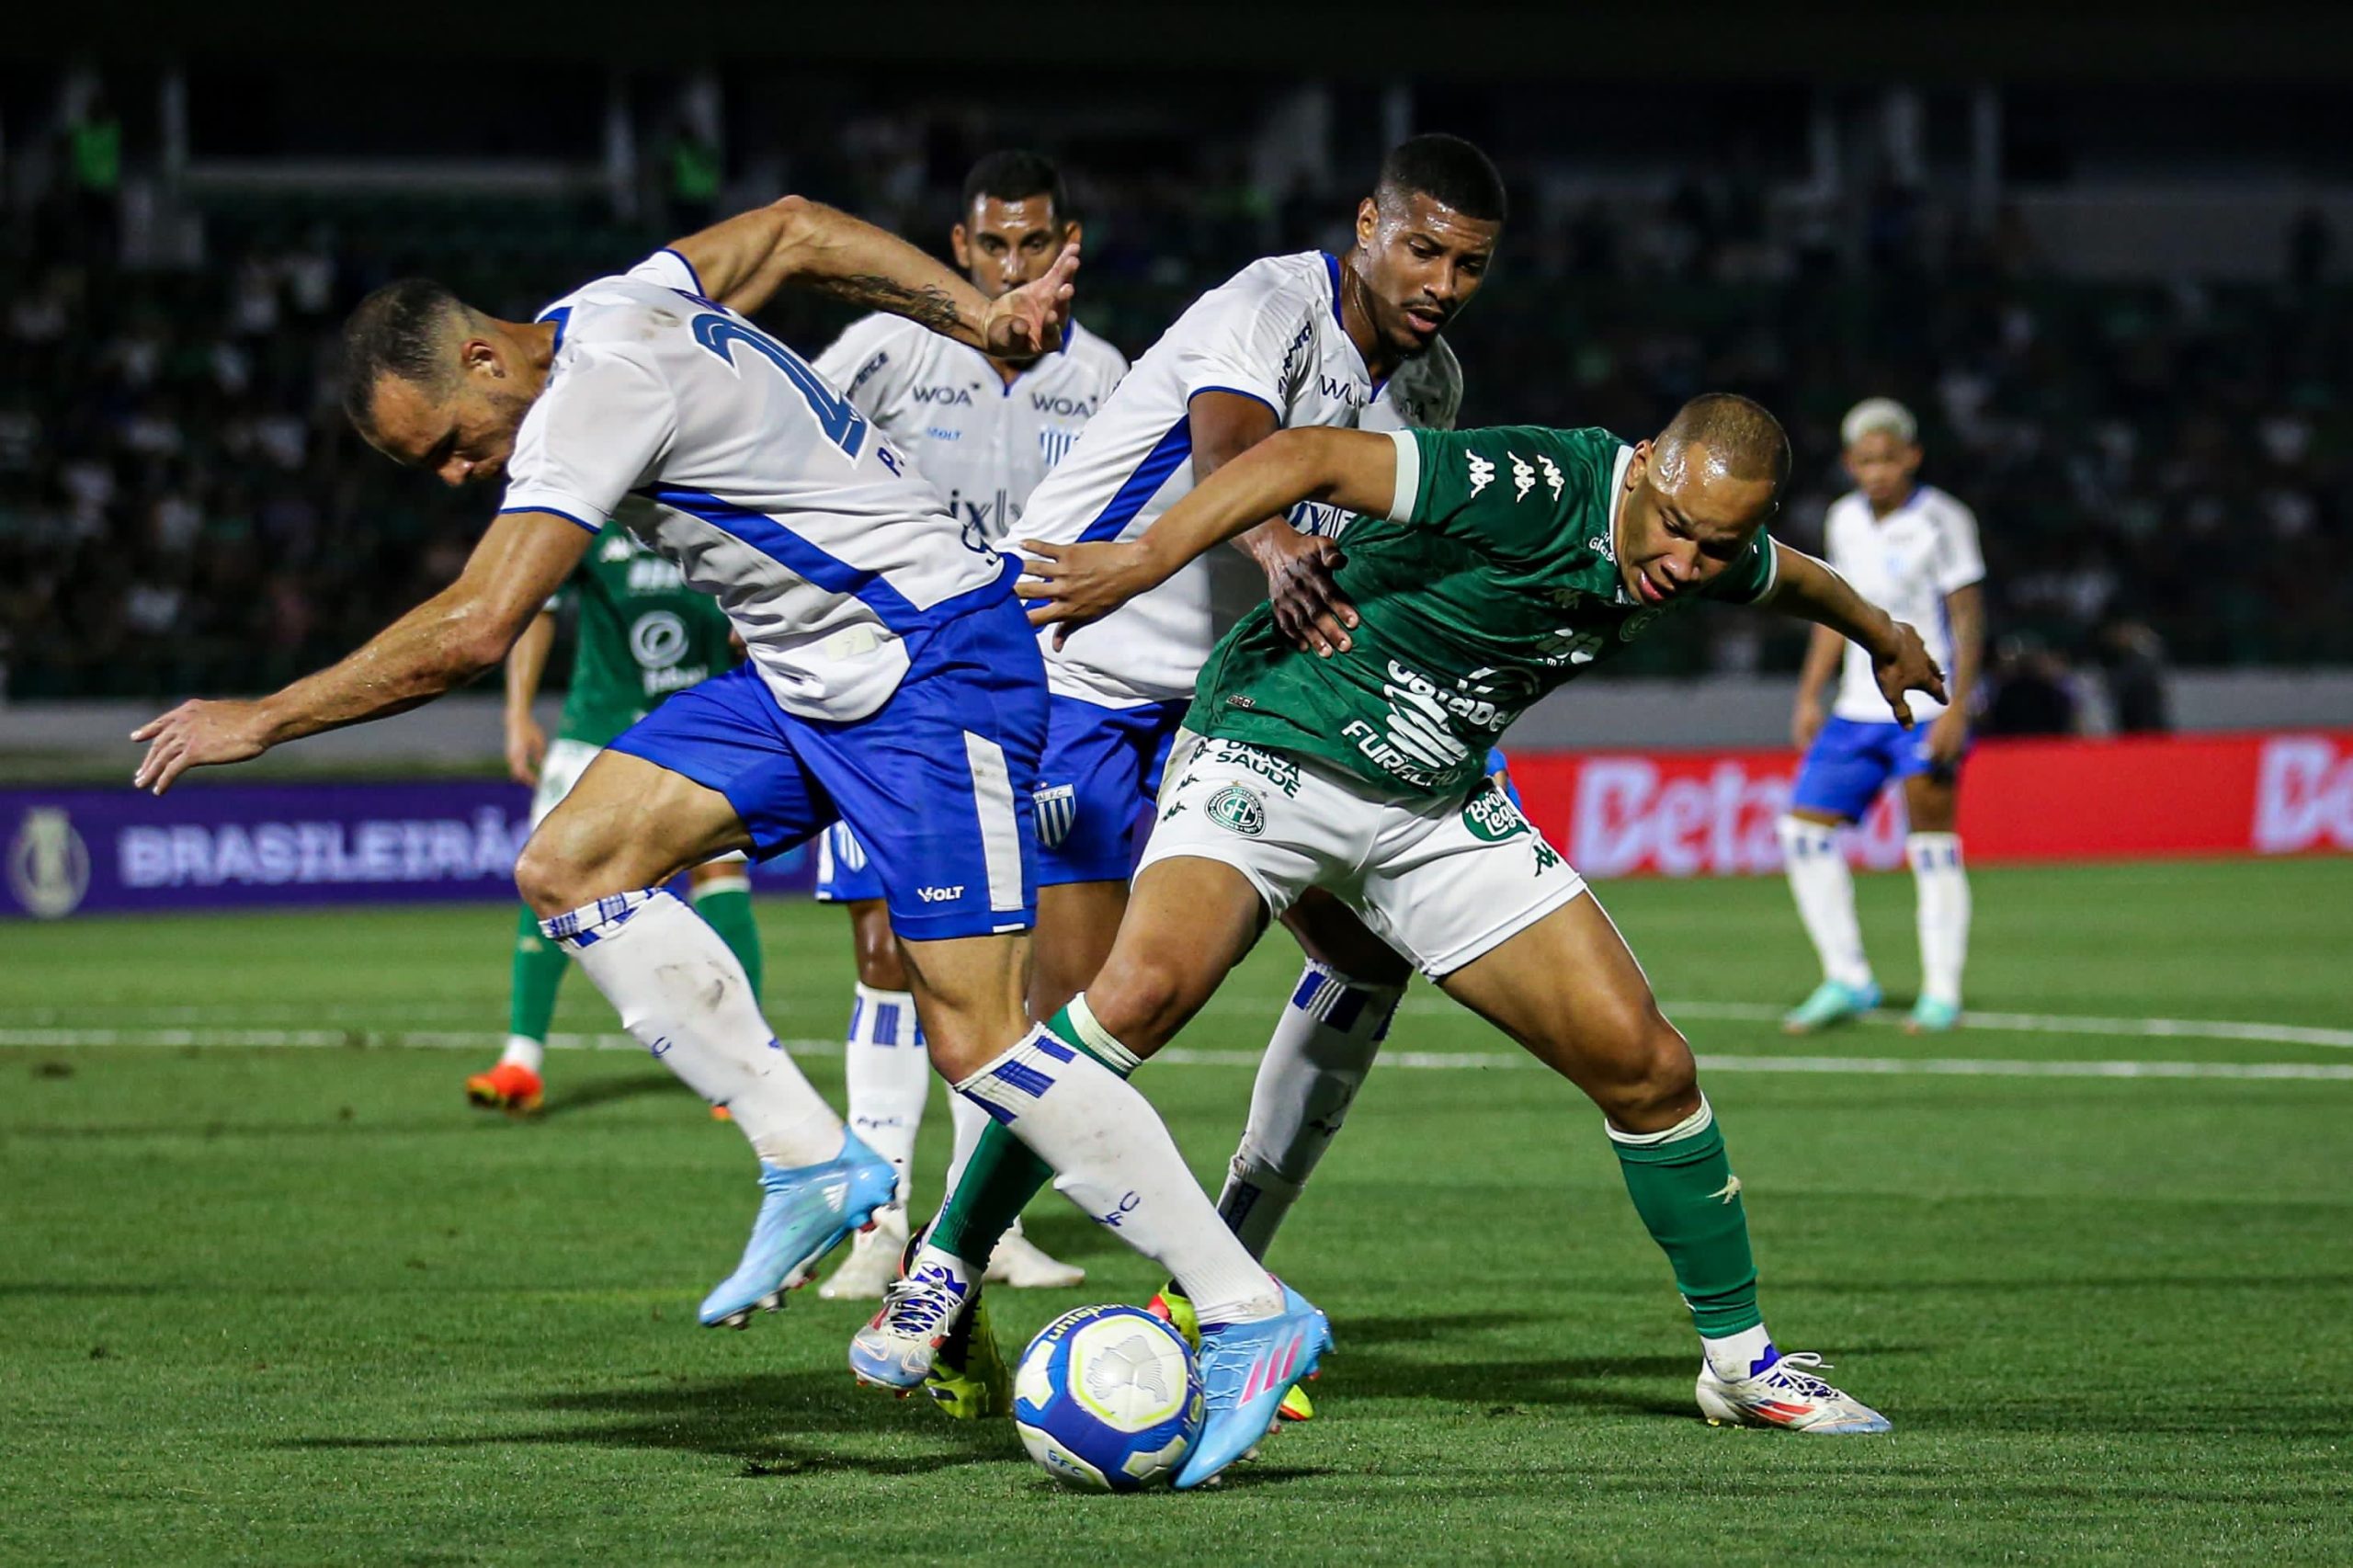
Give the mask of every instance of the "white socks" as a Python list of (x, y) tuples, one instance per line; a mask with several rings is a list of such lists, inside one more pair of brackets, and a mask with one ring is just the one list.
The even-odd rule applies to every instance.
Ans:
[(1195, 1181), (1160, 1119), (1140, 1093), (1095, 1058), (1040, 1027), (956, 1088), (1001, 1121), (1056, 1173), (1055, 1187), (1177, 1278), (1205, 1324), (1273, 1316), (1281, 1307), (1279, 1290), (1218, 1216)]
[(1949, 833), (1913, 833), (1906, 837), (1906, 855), (1915, 878), (1917, 930), (1921, 957), (1923, 997), (1959, 1006), (1961, 999), (1961, 977), (1966, 956), (1972, 905), (1959, 835)]
[(952, 1144), (950, 1161), (946, 1175), (943, 1191), (954, 1192), (973, 1151), (991, 1119), (983, 1108), (963, 1095), (952, 1093), (949, 1096), (952, 1127)]
[(1863, 948), (1855, 906), (1852, 881), (1835, 827), (1783, 814), (1777, 825), (1784, 854), (1786, 873), (1804, 926), (1819, 957), (1825, 978), (1859, 990), (1872, 983), (1872, 973)]
[(1263, 1258), (1276, 1232), (1337, 1131), (1392, 1019), (1404, 987), (1360, 983), (1323, 964), (1309, 960), (1274, 1032), (1256, 1080), (1249, 1118), (1218, 1202), (1219, 1212), (1253, 1256)]
[(626, 1029), (691, 1087), (715, 1105), (725, 1105), (762, 1160), (789, 1167), (832, 1160), (843, 1147), (843, 1124), (798, 1069), (763, 1020), (742, 966), (714, 929), (665, 890), (642, 890), (600, 899), (597, 903), (540, 922), (543, 933), (564, 947), (620, 1014)]
[(545, 1049), (544, 1042), (518, 1034), (509, 1034), (500, 1059), (500, 1064), (518, 1064), (536, 1074), (542, 1069)]
[(933, 1075), (910, 993), (875, 990), (860, 983), (857, 987), (847, 1042), (846, 1073), (849, 1127), (877, 1153), (890, 1161), (898, 1176), (893, 1207), (904, 1208), (908, 1200), (911, 1161)]

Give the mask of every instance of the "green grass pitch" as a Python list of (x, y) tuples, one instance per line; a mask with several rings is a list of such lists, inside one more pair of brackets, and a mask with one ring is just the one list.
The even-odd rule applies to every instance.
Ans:
[[(2018, 1017), (1927, 1043), (1877, 1022), (1798, 1044), (1761, 1011), (1803, 994), (1812, 966), (1779, 882), (1623, 883), (1604, 894), (1699, 1051), (1751, 1207), (1769, 1322), (1785, 1348), (1818, 1350), (1898, 1428), (1888, 1438), (1824, 1439), (1707, 1428), (1690, 1403), (1697, 1346), (1586, 1103), (1419, 986), (1378, 1070), (1272, 1261), (1331, 1312), (1340, 1347), (1315, 1390), (1321, 1415), (1211, 1494), (1106, 1499), (1057, 1493), (1002, 1424), (964, 1427), (852, 1386), (841, 1356), (860, 1308), (801, 1296), (740, 1335), (695, 1326), (699, 1294), (733, 1264), (756, 1199), (741, 1140), (633, 1051), (553, 1053), (550, 1114), (527, 1126), (467, 1108), (460, 1080), (490, 1059), (504, 1019), (506, 910), (476, 908), (0, 926), (0, 1562), (568, 1563), (1553, 1562), (2348, 1562), (2353, 1540), (2353, 861), (1979, 871), (1971, 1006)], [(1241, 1122), (1254, 1052), (1296, 966), (1278, 934), (1181, 1042), (1203, 1059), (1150, 1066), (1139, 1079), (1211, 1186)], [(833, 911), (765, 904), (773, 1023), (788, 1038), (830, 1039), (847, 1009), (847, 937)], [(1051, 1195), (1032, 1210), (1033, 1235), (1093, 1271), (1080, 1290), (997, 1300), (1008, 1347), (1068, 1305), (1147, 1295), (1152, 1269)], [(1863, 879), (1865, 923), (1892, 994), (1913, 979), (1907, 878)], [(2042, 1074), (2037, 1062), (2195, 1063), (2169, 1077)], [(558, 1028), (609, 1034), (611, 1015), (574, 976)], [(919, 1155), (924, 1207), (945, 1158), (938, 1100)], [(2147, 1018), (2248, 1021), (2282, 1029), (2153, 1033)], [(812, 1075), (837, 1094), (839, 1058), (809, 1053)], [(1488, 1064), (1446, 1071), (1421, 1056), (1452, 1051)]]

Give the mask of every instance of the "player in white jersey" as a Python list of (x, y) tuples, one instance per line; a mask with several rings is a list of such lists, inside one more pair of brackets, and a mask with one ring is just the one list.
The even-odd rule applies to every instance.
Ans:
[(134, 777), (159, 792), (190, 767), (242, 761), (286, 740), (415, 707), (498, 663), (611, 517), (720, 600), (750, 653), (746, 664), (672, 698), (605, 749), (525, 846), (516, 874), (524, 897), (652, 1052), (733, 1118), (758, 1154), (762, 1201), (742, 1263), (702, 1302), (705, 1324), (743, 1324), (892, 1199), (895, 1176), (813, 1092), (762, 1018), (742, 968), (716, 933), (661, 886), (680, 869), (732, 849), (773, 855), (846, 818), (877, 859), (935, 1063), (965, 1095), (1036, 1097), (1019, 1134), (1091, 1212), (1118, 1214), (1120, 1236), (1218, 1301), (1225, 1324), (1203, 1339), (1202, 1366), (1283, 1367), (1271, 1385), (1228, 1372), (1205, 1417), (1218, 1453), (1264, 1428), (1293, 1378), (1308, 1376), (1329, 1335), (1322, 1312), (1270, 1278), (1221, 1221), (1150, 1106), (1120, 1076), (1029, 1025), (1024, 1005), (1035, 888), (1030, 797), (1046, 724), (1041, 661), (1010, 585), (1018, 564), (965, 541), (934, 491), (835, 387), (741, 314), (793, 280), (910, 315), (988, 351), (1019, 356), (1057, 346), (1077, 259), (1074, 248), (1043, 278), (993, 301), (904, 243), (819, 205), (790, 198), (698, 233), (517, 324), (488, 317), (423, 278), (391, 285), (364, 300), (346, 330), (346, 409), (372, 446), (452, 484), (506, 481), (506, 500), (458, 580), (337, 665), (257, 701), (187, 703), (135, 732), (151, 745)]
[[(971, 542), (995, 547), (1018, 520), (1029, 494), (1075, 440), (1084, 425), (1127, 371), (1119, 350), (1071, 321), (1060, 349), (1022, 365), (995, 358), (893, 314), (880, 312), (859, 319), (812, 363), (915, 462), (943, 497)], [(850, 1127), (899, 1171), (898, 1195), (818, 1291), (828, 1299), (874, 1299), (897, 1272), (904, 1244), (911, 1164), (932, 1075), (873, 861), (847, 827), (837, 824), (820, 839), (819, 900), (844, 904), (850, 916), (858, 979), (848, 1028), (845, 1071)], [(992, 298), (1036, 279), (1082, 234), (1059, 171), (1037, 153), (1007, 150), (983, 158), (966, 176), (961, 217), (949, 235), (955, 262), (982, 293)], [(986, 1278), (1017, 1288), (1064, 1288), (1083, 1281), (1084, 1269), (1051, 1258), (1023, 1235), (1017, 1222), (987, 1262)], [(955, 1131), (949, 1185), (989, 1119), (970, 1100), (950, 1095)]]
[[(1439, 332), (1480, 288), (1506, 216), (1501, 178), (1482, 153), (1460, 138), (1428, 134), (1392, 149), (1355, 218), (1355, 243), (1343, 256), (1313, 252), (1260, 259), (1196, 301), (1138, 361), (1063, 461), (1032, 494), (1020, 533), (1049, 543), (1132, 539), (1215, 470), (1281, 428), (1451, 426), (1461, 400), (1461, 370)], [(1330, 584), (1341, 513), (1307, 504), (1238, 540), (1244, 553), (1199, 561), (1047, 652), (1051, 727), (1037, 805), (1041, 887), (1031, 1016), (1051, 1021), (1100, 969), (1126, 907), (1134, 834), (1160, 785), (1160, 772), (1205, 658), (1234, 614), (1271, 597), (1283, 630), (1306, 647), (1346, 650), (1355, 614)], [(1272, 1038), (1219, 1208), (1254, 1253), (1262, 1252), (1341, 1122), (1387, 1028), (1412, 970), (1336, 901), (1315, 898), (1284, 915), (1309, 963)], [(1036, 1186), (1038, 1167), (1006, 1131), (987, 1130), (901, 1281), (853, 1350), (889, 1362), (901, 1303), (920, 1320), (939, 1311), (930, 1278), (977, 1283), (975, 1269)], [(896, 1357), (954, 1414), (991, 1405), (952, 1352)]]
[[(1901, 783), (1909, 828), (1905, 851), (1914, 874), (1922, 983), (1905, 1027), (1914, 1033), (1949, 1031), (1958, 1023), (1972, 904), (1956, 824), (1958, 775), (1969, 745), (1969, 706), (1983, 653), (1984, 570), (1974, 516), (1954, 497), (1915, 478), (1922, 457), (1913, 414), (1891, 398), (1870, 398), (1850, 410), (1842, 425), (1846, 465), (1859, 487), (1832, 504), (1825, 520), (1825, 555), (1863, 597), (1919, 629), (1932, 656), (1949, 672), (1950, 705), (1923, 697), (1913, 705), (1922, 722), (1909, 732), (1891, 722), (1864, 656), (1835, 635), (1816, 631), (1802, 675), (1792, 729), (1805, 759), (1779, 829), (1790, 887), (1824, 971), (1822, 983), (1784, 1021), (1789, 1033), (1806, 1034), (1876, 1007), (1882, 997), (1863, 947), (1838, 830), (1859, 821), (1891, 779)], [(1840, 672), (1836, 701), (1825, 713), (1824, 694), (1835, 672)]]

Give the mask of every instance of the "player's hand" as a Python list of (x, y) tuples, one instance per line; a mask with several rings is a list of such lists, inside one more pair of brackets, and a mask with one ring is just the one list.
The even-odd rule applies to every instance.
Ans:
[(1968, 737), (1967, 717), (1957, 706), (1946, 708), (1932, 723), (1926, 744), (1926, 754), (1932, 764), (1948, 767), (1958, 762), (1966, 747)]
[(134, 774), (134, 785), (160, 796), (186, 771), (196, 767), (233, 764), (259, 756), (269, 744), (267, 721), (258, 702), (233, 700), (190, 700), (133, 731), (131, 740), (148, 743), (148, 749)]
[(1802, 752), (1809, 750), (1826, 721), (1825, 707), (1819, 696), (1802, 694), (1797, 699), (1793, 711), (1790, 733), (1794, 748)]
[(1914, 722), (1906, 693), (1915, 690), (1926, 691), (1942, 702), (1949, 701), (1942, 671), (1927, 649), (1915, 630), (1908, 623), (1890, 620), (1893, 634), (1887, 647), (1873, 653), (1874, 675), (1897, 722), (1908, 730)]
[(1068, 244), (1046, 274), (994, 300), (982, 325), (985, 350), (999, 358), (1015, 361), (1033, 358), (1060, 347), (1068, 320), (1080, 254), (1078, 244)]
[(506, 726), (506, 756), (510, 778), (516, 782), (530, 788), (537, 785), (548, 745), (544, 730), (527, 714), (508, 718)]
[(1325, 658), (1354, 646), (1347, 630), (1360, 624), (1357, 610), (1337, 588), (1334, 574), (1346, 559), (1338, 542), (1319, 535), (1303, 534), (1286, 527), (1266, 528), (1251, 536), (1252, 552), (1267, 573), (1269, 604), (1279, 629), (1296, 647)]
[(1146, 566), (1142, 549), (1136, 541), (1058, 544), (1026, 539), (1020, 546), (1029, 558), (1014, 591), (1029, 603), (1028, 619), (1032, 627), (1057, 626), (1054, 645), (1059, 650), (1072, 632), (1107, 615), (1136, 595), (1157, 584)]

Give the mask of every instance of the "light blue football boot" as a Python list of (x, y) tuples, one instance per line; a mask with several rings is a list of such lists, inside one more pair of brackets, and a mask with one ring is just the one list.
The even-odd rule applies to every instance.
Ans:
[(1867, 1013), (1880, 1006), (1883, 994), (1875, 981), (1859, 988), (1836, 981), (1824, 980), (1802, 1003), (1783, 1017), (1782, 1032), (1794, 1035), (1810, 1034)]
[(762, 1161), (759, 1183), (764, 1194), (745, 1251), (735, 1271), (706, 1297), (699, 1313), (704, 1326), (747, 1327), (752, 1311), (780, 1308), (784, 1293), (806, 1281), (817, 1262), (893, 1199), (896, 1180), (894, 1168), (846, 1129), (841, 1151), (831, 1160), (807, 1166), (787, 1168)]
[(1178, 1490), (1199, 1487), (1252, 1449), (1275, 1424), (1283, 1400), (1293, 1386), (1312, 1374), (1334, 1341), (1326, 1315), (1285, 1284), (1282, 1311), (1269, 1319), (1201, 1326), (1199, 1359), (1208, 1405), (1205, 1423), (1174, 1483)]
[(1915, 1035), (1950, 1032), (1958, 1026), (1961, 1011), (1958, 1003), (1922, 995), (1917, 999), (1905, 1022), (1905, 1031)]

